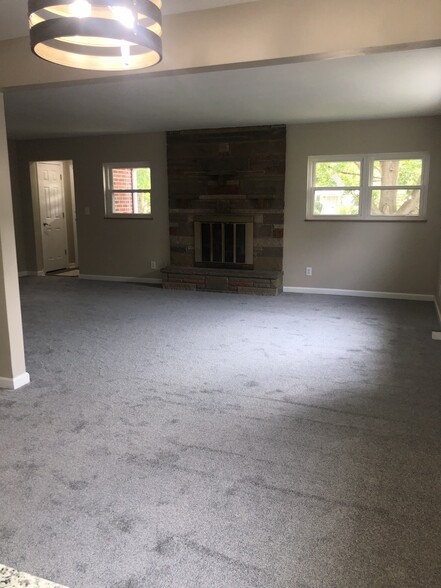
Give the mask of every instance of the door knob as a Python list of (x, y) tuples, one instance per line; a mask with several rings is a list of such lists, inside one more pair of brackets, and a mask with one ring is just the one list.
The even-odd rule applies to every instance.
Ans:
[(47, 227), (50, 226), (49, 223), (44, 222), (43, 225), (43, 226)]

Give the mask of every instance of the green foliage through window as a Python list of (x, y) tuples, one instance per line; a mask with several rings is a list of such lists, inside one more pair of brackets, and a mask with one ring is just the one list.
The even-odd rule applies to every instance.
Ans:
[(345, 186), (352, 187), (360, 186), (360, 175), (361, 161), (338, 161), (336, 162), (317, 162), (315, 170), (315, 181), (314, 185), (317, 187), (341, 187)]
[(137, 199), (137, 202), (138, 206), (137, 206), (139, 215), (140, 214), (151, 214), (151, 194), (147, 192), (139, 193), (139, 191), (136, 195)]
[(311, 183), (309, 187), (309, 214), (315, 217), (355, 217), (367, 219), (371, 218), (388, 217), (402, 218), (407, 217), (421, 217), (425, 193), (423, 184), (425, 157), (421, 156), (402, 158), (374, 157), (365, 155), (353, 160), (321, 160), (321, 158), (310, 158), (310, 173)]
[(135, 188), (146, 190), (151, 190), (151, 172), (150, 168), (137, 168), (134, 170), (136, 179), (135, 184), (136, 184)]
[(373, 162), (372, 185), (377, 186), (381, 186), (385, 185), (392, 186), (416, 186), (421, 184), (422, 174), (422, 159), (406, 159), (404, 160), (376, 160)]

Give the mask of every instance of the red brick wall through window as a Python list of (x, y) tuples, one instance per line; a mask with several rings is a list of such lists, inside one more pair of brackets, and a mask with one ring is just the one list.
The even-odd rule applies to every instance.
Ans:
[[(118, 190), (133, 189), (133, 170), (129, 168), (114, 168), (112, 171), (112, 185), (114, 190)], [(113, 213), (120, 214), (134, 214), (133, 205), (133, 195), (130, 193), (113, 193)]]

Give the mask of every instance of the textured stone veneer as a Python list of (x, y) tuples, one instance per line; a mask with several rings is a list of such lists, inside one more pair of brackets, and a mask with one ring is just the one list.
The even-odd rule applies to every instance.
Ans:
[(161, 270), (163, 277), (162, 287), (168, 289), (191, 290), (201, 290), (232, 293), (264, 295), (278, 295), (282, 290), (282, 272), (276, 271), (237, 270), (233, 269), (211, 268), (196, 268), (173, 266), (169, 266)]
[(252, 216), (254, 224), (253, 260), (254, 269), (258, 271), (281, 271), (283, 254), (284, 200), (286, 137), (285, 126), (254, 127), (171, 132), (167, 133), (170, 228), (171, 265), (190, 268), (195, 266), (194, 235), (194, 217), (214, 215)]
[[(286, 130), (284, 126), (255, 127), (173, 132), (167, 134), (170, 226), (171, 265), (162, 270), (164, 288), (263, 294), (277, 295), (282, 289), (285, 166), (286, 152)], [(249, 270), (232, 267), (195, 267), (195, 235), (194, 222), (202, 217), (208, 222), (211, 217), (228, 222), (229, 217), (236, 222), (242, 217), (253, 223), (252, 266)]]

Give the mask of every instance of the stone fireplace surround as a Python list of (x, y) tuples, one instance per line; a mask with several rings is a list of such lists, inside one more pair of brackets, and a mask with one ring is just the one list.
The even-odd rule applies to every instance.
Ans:
[[(282, 290), (285, 164), (286, 148), (286, 127), (270, 126), (171, 132), (167, 134), (168, 179), (169, 183), (169, 222), (171, 257), (171, 265), (162, 269), (163, 288), (193, 290), (203, 290), (274, 295)], [(195, 225), (201, 218), (237, 222), (253, 222), (252, 239), (252, 262), (243, 267), (232, 264), (206, 264), (196, 261), (195, 246)]]

